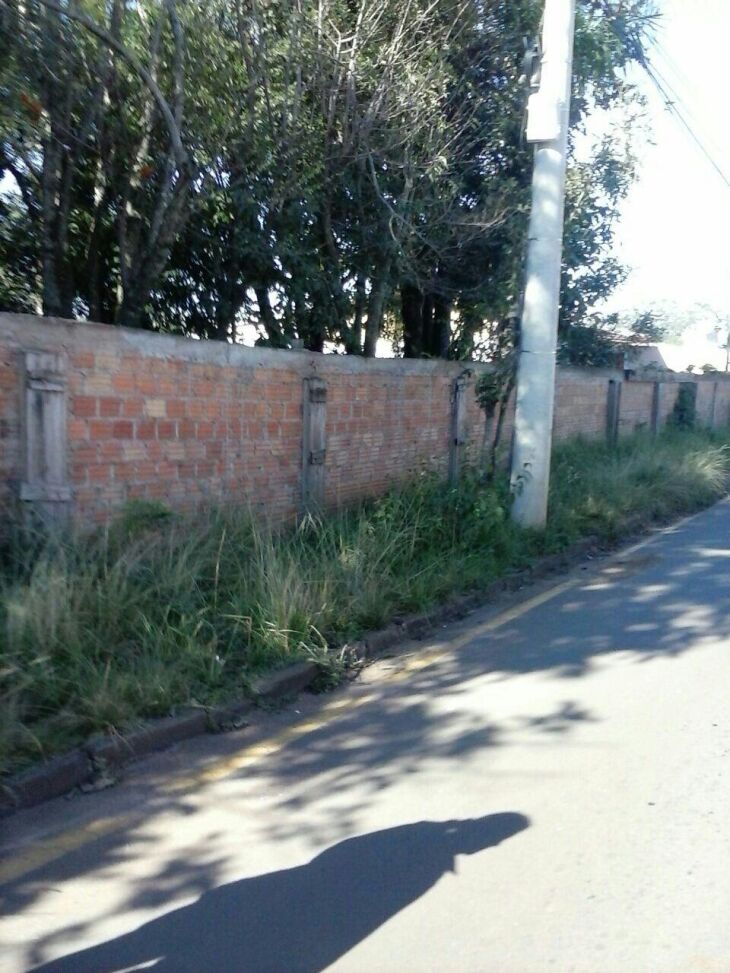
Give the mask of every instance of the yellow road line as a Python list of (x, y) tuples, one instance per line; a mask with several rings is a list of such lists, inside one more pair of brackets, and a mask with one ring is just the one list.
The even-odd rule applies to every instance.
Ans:
[(360, 696), (337, 700), (323, 707), (312, 717), (290, 726), (273, 736), (247, 746), (233, 755), (222, 759), (197, 772), (182, 778), (175, 778), (161, 788), (164, 792), (171, 793), (214, 782), (227, 777), (232, 773), (256, 762), (262, 757), (274, 755), (287, 744), (321, 728), (340, 712), (345, 710), (349, 712), (374, 700), (378, 696), (374, 691)]
[[(341, 711), (349, 712), (375, 700), (378, 695), (375, 691), (366, 694), (337, 700), (323, 707), (312, 717), (285, 729), (273, 737), (251, 745), (232, 756), (224, 758), (200, 771), (182, 778), (176, 778), (162, 788), (166, 792), (174, 792), (220, 780), (233, 772), (251, 764), (263, 756), (269, 756), (281, 749), (288, 743), (322, 727)], [(560, 584), (496, 616), (476, 628), (472, 628), (460, 638), (446, 641), (406, 659), (399, 668), (387, 676), (389, 682), (398, 681), (429, 667), (448, 655), (459, 650), (480, 637), (503, 626), (569, 590), (582, 582), (584, 578), (575, 578)]]
[[(336, 700), (324, 706), (314, 715), (281, 731), (270, 738), (250, 744), (231, 756), (223, 758), (193, 774), (173, 779), (161, 789), (166, 793), (173, 793), (198, 787), (220, 780), (262, 758), (274, 755), (289, 743), (321, 728), (343, 711), (350, 712), (377, 699), (379, 694), (374, 691)], [(122, 829), (134, 821), (144, 821), (144, 815), (135, 813), (103, 818), (43, 840), (0, 863), (0, 883), (7, 883), (35, 870), (97, 839)], [(456, 639), (444, 641), (433, 648), (407, 658), (399, 668), (387, 677), (388, 682), (399, 681), (430, 666), (482, 636), (498, 629), (582, 583), (585, 578), (574, 578), (547, 590), (497, 615)]]
[(91, 822), (79, 829), (73, 829), (36, 843), (15, 856), (0, 863), (0, 883), (7, 883), (83, 846), (87, 843), (121, 829), (133, 819), (132, 813), (99, 819)]

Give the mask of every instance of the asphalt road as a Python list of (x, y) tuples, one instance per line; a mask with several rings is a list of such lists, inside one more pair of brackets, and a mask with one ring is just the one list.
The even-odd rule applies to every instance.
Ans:
[(730, 970), (730, 504), (726, 502), (615, 558), (584, 568), (443, 630), (438, 640), (410, 646), (329, 697), (304, 697), (288, 712), (268, 715), (257, 728), (193, 741), (129, 768), (118, 787), (27, 811), (0, 823), (2, 830), (2, 973), (105, 973), (149, 969), (166, 973), (445, 973), (686, 973)]

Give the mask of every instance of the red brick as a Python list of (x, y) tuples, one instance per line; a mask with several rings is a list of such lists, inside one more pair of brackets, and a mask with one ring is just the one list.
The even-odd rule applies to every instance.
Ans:
[(131, 373), (122, 372), (118, 374), (113, 375), (111, 380), (114, 391), (119, 393), (130, 392), (135, 389), (135, 376)]
[(159, 480), (146, 485), (145, 495), (152, 498), (165, 498), (167, 495), (169, 485)]
[(71, 354), (70, 359), (71, 367), (83, 369), (88, 368), (93, 368), (95, 361), (94, 354), (88, 351), (78, 351)]
[(183, 418), (186, 414), (186, 402), (182, 399), (169, 399), (166, 404), (166, 414), (168, 418), (175, 419)]
[(158, 477), (163, 478), (171, 479), (176, 477), (178, 472), (178, 468), (176, 463), (165, 460), (158, 461), (156, 473)]
[(71, 412), (76, 418), (93, 417), (97, 416), (97, 401), (96, 397), (90, 396), (77, 395), (72, 398), (71, 405)]
[(179, 390), (177, 380), (171, 377), (162, 376), (158, 371), (157, 376), (157, 394), (166, 397), (175, 395)]
[(134, 423), (130, 420), (118, 420), (113, 423), (113, 437), (119, 439), (132, 439), (134, 435)]
[(176, 434), (176, 424), (174, 421), (166, 420), (159, 420), (157, 424), (157, 429), (158, 439), (162, 440), (175, 438)]
[(101, 440), (112, 437), (112, 426), (111, 422), (104, 420), (91, 420), (89, 423), (89, 436), (92, 441)]
[(87, 421), (83, 419), (70, 419), (68, 423), (68, 435), (70, 440), (84, 440), (88, 438), (89, 434), (89, 425)]
[(122, 455), (122, 447), (121, 443), (115, 440), (107, 440), (109, 441), (102, 442), (99, 447), (101, 458), (106, 461), (119, 460)]
[(156, 463), (152, 460), (140, 460), (134, 463), (135, 476), (144, 478), (154, 476), (156, 472)]
[(139, 419), (136, 424), (136, 438), (139, 440), (152, 440), (156, 438), (157, 424), (155, 420)]
[(122, 410), (121, 414), (125, 417), (132, 418), (136, 418), (143, 415), (144, 401), (142, 398), (127, 398), (122, 400)]
[(107, 464), (94, 464), (96, 465), (89, 466), (87, 471), (89, 482), (106, 482), (110, 480), (112, 467)]
[(122, 406), (122, 400), (118, 398), (103, 397), (99, 399), (99, 415), (103, 417), (116, 417), (120, 415)]
[(75, 462), (87, 465), (96, 461), (97, 453), (97, 448), (95, 444), (86, 444), (82, 446), (77, 446), (72, 449), (72, 457)]
[(141, 374), (137, 376), (134, 386), (139, 391), (145, 395), (156, 396), (160, 389), (160, 384), (158, 378), (148, 375)]

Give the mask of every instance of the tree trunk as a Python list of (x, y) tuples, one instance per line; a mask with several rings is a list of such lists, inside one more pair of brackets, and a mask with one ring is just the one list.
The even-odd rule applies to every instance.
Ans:
[(363, 321), (366, 303), (365, 278), (362, 273), (358, 273), (355, 286), (355, 297), (352, 327), (347, 327), (344, 323), (341, 328), (341, 335), (346, 354), (353, 355), (360, 355), (363, 351), (362, 339)]
[(401, 284), (400, 290), (404, 343), (404, 354), (406, 358), (420, 358), (423, 351), (423, 322), (424, 300), (423, 295), (417, 287), (409, 284)]
[(268, 290), (263, 284), (254, 288), (255, 293), (259, 307), (259, 312), (261, 320), (269, 340), (274, 347), (285, 348), (287, 343), (281, 328), (278, 323), (272, 309)]
[(450, 331), (450, 323), (451, 303), (436, 294), (428, 294), (424, 300), (424, 330), (423, 349), (424, 353), (433, 358), (448, 358)]
[(501, 440), (509, 403), (509, 400), (515, 385), (516, 373), (513, 368), (499, 401), (499, 410), (496, 428), (490, 451), (488, 474), (490, 478), (493, 478), (496, 471), (496, 463), (497, 453)]
[(434, 297), (432, 325), (433, 343), (433, 357), (448, 358), (450, 344), (451, 302), (442, 297)]
[(52, 136), (45, 143), (43, 153), (42, 186), (42, 207), (41, 254), (43, 297), (43, 315), (48, 316), (71, 317), (71, 308), (65, 306), (59, 277), (58, 254), (55, 231), (59, 181), (60, 155), (59, 147)]
[(385, 306), (390, 290), (390, 276), (391, 260), (388, 259), (378, 278), (373, 280), (368, 305), (364, 353), (366, 357), (374, 357), (376, 353), (377, 342), (380, 335)]

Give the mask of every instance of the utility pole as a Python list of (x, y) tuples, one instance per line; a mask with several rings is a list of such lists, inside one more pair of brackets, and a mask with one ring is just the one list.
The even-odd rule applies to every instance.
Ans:
[(553, 423), (557, 335), (562, 257), (565, 188), (576, 0), (546, 0), (542, 41), (542, 58), (538, 89), (529, 97), (527, 139), (536, 144), (534, 166), (524, 302), (517, 372), (517, 387), (511, 482), (514, 499), (511, 518), (520, 526), (542, 528), (546, 525)]

